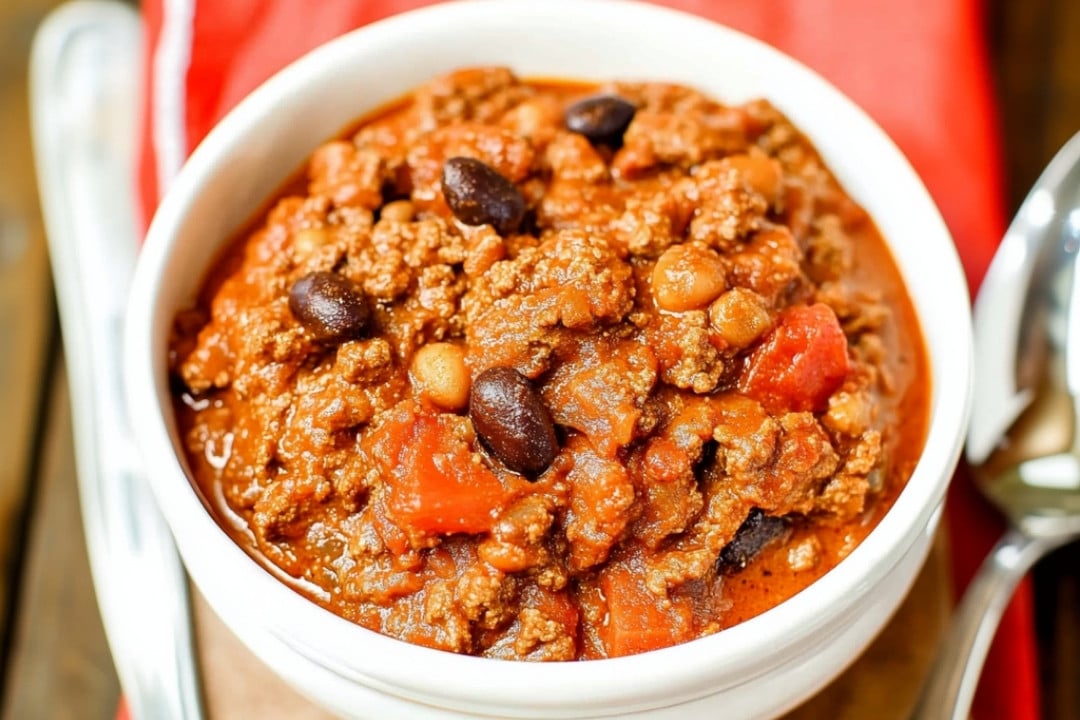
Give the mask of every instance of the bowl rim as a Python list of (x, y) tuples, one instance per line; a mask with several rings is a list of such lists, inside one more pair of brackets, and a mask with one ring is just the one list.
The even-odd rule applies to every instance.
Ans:
[[(335, 672), (381, 685), (406, 697), (490, 708), (527, 701), (533, 707), (596, 707), (619, 699), (643, 706), (715, 692), (753, 672), (765, 671), (759, 648), (810, 642), (832, 619), (831, 604), (864, 596), (891, 569), (897, 544), (908, 545), (916, 535), (932, 531), (950, 474), (959, 457), (971, 404), (972, 346), (966, 282), (947, 229), (926, 189), (898, 148), (862, 110), (814, 71), (759, 40), (697, 16), (632, 0), (466, 0), (433, 5), (373, 23), (331, 40), (282, 69), (236, 106), (195, 149), (159, 206), (148, 232), (133, 282), (125, 332), (125, 364), (129, 410), (139, 449), (146, 460), (152, 488), (189, 568), (210, 572), (193, 539), (214, 547), (215, 560), (251, 584), (244, 594), (272, 597), (276, 608), (297, 619), (274, 627), (283, 642)], [(273, 108), (351, 56), (357, 44), (377, 38), (400, 40), (447, 25), (492, 28), (512, 17), (520, 21), (557, 11), (580, 22), (634, 24), (697, 36), (703, 33), (776, 65), (860, 129), (882, 153), (927, 225), (945, 244), (939, 250), (947, 311), (931, 316), (916, 303), (932, 375), (932, 409), (924, 451), (909, 482), (880, 523), (844, 561), (801, 593), (755, 618), (708, 637), (639, 655), (579, 663), (538, 664), (494, 661), (415, 646), (353, 625), (289, 589), (234, 543), (205, 510), (175, 450), (166, 418), (168, 390), (158, 313), (164, 279), (174, 257), (185, 217), (207, 179), (238, 146), (250, 125), (267, 122)], [(928, 328), (930, 318), (948, 324), (950, 355), (935, 354)], [(342, 648), (358, 643), (366, 649), (345, 660)]]

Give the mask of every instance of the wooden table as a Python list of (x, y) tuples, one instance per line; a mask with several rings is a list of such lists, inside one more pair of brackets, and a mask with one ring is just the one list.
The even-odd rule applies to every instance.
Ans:
[[(0, 720), (31, 718), (112, 720), (120, 692), (96, 609), (78, 512), (69, 407), (62, 355), (52, 304), (47, 261), (33, 184), (26, 104), (26, 65), (33, 29), (56, 0), (0, 0), (0, 376), (20, 379), (0, 387), (0, 619), (0, 643), (4, 664)], [(1000, 98), (1009, 209), (1015, 209), (1042, 168), (1060, 145), (1080, 128), (1080, 45), (1073, 36), (1080, 27), (1080, 0), (989, 0), (989, 31)], [(1080, 718), (1080, 544), (1048, 556), (1034, 571), (1045, 718)]]
[(0, 0), (0, 379), (0, 554), (0, 642), (4, 663), (2, 709), (4, 718), (110, 718), (114, 712), (118, 689), (92, 592), (76, 497), (70, 418), (44, 238), (35, 189), (26, 94), (27, 60), (34, 32), (43, 15), (59, 0)]

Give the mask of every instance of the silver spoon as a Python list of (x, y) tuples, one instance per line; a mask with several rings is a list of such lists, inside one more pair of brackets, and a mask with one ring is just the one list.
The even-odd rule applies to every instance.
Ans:
[(1000, 619), (1019, 581), (1040, 557), (1080, 536), (1080, 132), (1058, 152), (1029, 193), (1008, 230), (984, 280), (974, 307), (975, 359), (975, 388), (972, 421), (968, 431), (966, 454), (980, 489), (1004, 514), (1011, 525), (983, 563), (963, 597), (913, 716), (918, 720), (966, 720), (982, 667)]
[(167, 526), (156, 506), (135, 453), (124, 408), (120, 331), (138, 244), (132, 178), (137, 133), (135, 125), (141, 26), (136, 9), (120, 2), (81, 0), (64, 4), (45, 19), (36, 36), (30, 65), (35, 154), (70, 380), (81, 508), (92, 575), (103, 622), (130, 714), (136, 720), (197, 720), (204, 716), (192, 636), (186, 576)]

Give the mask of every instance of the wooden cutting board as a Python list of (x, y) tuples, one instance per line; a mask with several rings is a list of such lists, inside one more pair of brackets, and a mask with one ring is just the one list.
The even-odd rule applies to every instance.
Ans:
[[(855, 664), (812, 700), (786, 716), (784, 720), (907, 720), (932, 659), (935, 648), (948, 618), (951, 599), (945, 536), (941, 531), (911, 592), (887, 627)], [(269, 720), (331, 720), (334, 716), (318, 708), (283, 683), (227, 629), (197, 592), (194, 592), (198, 647), (210, 720), (240, 720), (250, 718)]]

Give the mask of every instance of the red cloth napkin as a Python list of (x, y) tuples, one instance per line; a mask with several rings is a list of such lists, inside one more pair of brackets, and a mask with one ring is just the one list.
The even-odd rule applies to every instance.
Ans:
[[(1004, 231), (999, 137), (988, 69), (983, 3), (979, 0), (941, 0), (913, 5), (905, 0), (820, 0), (810, 3), (800, 0), (659, 0), (660, 4), (702, 15), (767, 41), (819, 71), (870, 113), (906, 153), (938, 203), (958, 245), (971, 288), (976, 288)], [(151, 217), (160, 189), (190, 151), (232, 106), (278, 69), (325, 40), (382, 17), (427, 4), (424, 0), (339, 0), (315, 3), (304, 0), (146, 0), (143, 4), (147, 40), (144, 139), (138, 183), (145, 217)], [(1024, 583), (1007, 611), (990, 654), (973, 714), (980, 719), (1036, 720), (1039, 706), (1030, 584)], [(957, 592), (962, 589), (1002, 529), (998, 517), (979, 499), (962, 470), (953, 484), (948, 506)]]

